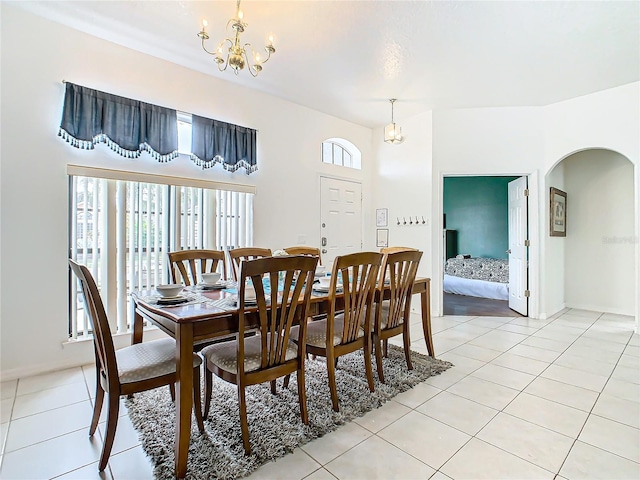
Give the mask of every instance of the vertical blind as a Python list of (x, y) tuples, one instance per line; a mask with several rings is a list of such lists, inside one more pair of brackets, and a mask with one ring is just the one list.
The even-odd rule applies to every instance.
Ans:
[[(170, 279), (167, 256), (168, 251), (199, 248), (224, 250), (253, 245), (253, 193), (97, 177), (70, 175), (70, 257), (90, 269), (97, 283), (114, 332), (127, 332), (132, 322), (129, 295), (134, 290), (154, 288), (158, 284), (169, 283)], [(79, 339), (91, 334), (89, 321), (85, 314), (77, 283), (74, 277), (70, 290), (70, 338)]]

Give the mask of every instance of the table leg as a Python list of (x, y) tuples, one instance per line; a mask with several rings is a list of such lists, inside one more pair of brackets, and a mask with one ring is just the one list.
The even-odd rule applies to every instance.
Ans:
[(131, 344), (135, 344), (142, 343), (143, 335), (143, 319), (141, 315), (137, 311), (136, 305), (135, 301), (131, 300), (130, 299), (133, 317), (133, 322)]
[(177, 325), (176, 334), (176, 365), (177, 377), (176, 400), (176, 426), (175, 449), (175, 461), (176, 477), (182, 480), (186, 475), (190, 435), (193, 387), (193, 325), (189, 323)]
[(421, 307), (423, 330), (427, 349), (430, 356), (435, 358), (431, 326), (430, 297), (430, 282), (427, 282), (425, 290), (421, 294)]

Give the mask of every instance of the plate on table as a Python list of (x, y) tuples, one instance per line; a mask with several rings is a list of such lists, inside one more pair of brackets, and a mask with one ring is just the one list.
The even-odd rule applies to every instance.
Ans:
[(167, 297), (160, 297), (157, 301), (158, 305), (176, 305), (190, 301), (188, 300), (190, 299), (183, 295), (177, 295), (179, 296)]
[(198, 288), (202, 289), (203, 290), (221, 290), (227, 287), (228, 286), (224, 283), (220, 282), (213, 284), (208, 284), (202, 283), (198, 284)]

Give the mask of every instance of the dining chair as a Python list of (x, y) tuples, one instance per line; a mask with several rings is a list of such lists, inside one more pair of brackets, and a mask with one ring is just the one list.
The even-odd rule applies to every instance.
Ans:
[(270, 257), (272, 254), (271, 250), (267, 248), (251, 247), (245, 247), (241, 248), (236, 248), (229, 251), (230, 262), (232, 267), (233, 280), (237, 282), (238, 280), (238, 276), (241, 263), (245, 260), (260, 258), (265, 257)]
[(292, 247), (288, 247), (284, 249), (289, 255), (308, 255), (317, 256), (319, 260), (319, 265), (322, 265), (321, 254), (320, 249), (315, 247), (307, 246), (294, 246)]
[(417, 249), (410, 247), (397, 246), (394, 246), (390, 247), (385, 247), (381, 248), (380, 252), (384, 254), (388, 254), (392, 253), (408, 251), (417, 251)]
[[(120, 396), (133, 394), (167, 385), (172, 387), (178, 379), (176, 375), (176, 341), (170, 338), (135, 344), (115, 350), (108, 320), (97, 286), (89, 270), (84, 266), (69, 259), (70, 267), (80, 282), (85, 308), (93, 330), (94, 348), (96, 359), (96, 391), (93, 414), (89, 432), (90, 437), (94, 435), (99, 422), (105, 391), (108, 395), (106, 431), (98, 469), (102, 471), (106, 468), (114, 440), (118, 420)], [(201, 410), (200, 385), (200, 366), (203, 360), (195, 353), (192, 359), (194, 371), (194, 412), (200, 433), (204, 432)], [(173, 399), (174, 390), (171, 389)]]
[[(362, 349), (364, 350), (364, 359), (367, 381), (371, 393), (375, 390), (373, 379), (371, 356), (372, 352), (371, 321), (373, 300), (380, 266), (384, 255), (373, 252), (360, 252), (334, 258), (328, 297), (328, 307), (327, 317), (308, 323), (306, 336), (307, 352), (317, 356), (322, 356), (326, 359), (333, 410), (339, 411), (335, 371), (338, 357)], [(344, 300), (344, 311), (337, 312), (340, 295)], [(299, 342), (304, 342), (303, 337), (299, 335), (294, 337)], [(342, 295), (339, 294), (339, 277), (342, 284)], [(294, 336), (299, 326), (293, 332)]]
[(201, 281), (201, 274), (219, 271), (221, 264), (222, 274), (222, 278), (227, 279), (227, 272), (224, 251), (200, 249), (187, 250), (168, 252), (169, 263), (171, 272), (172, 283), (183, 283), (187, 286), (196, 285)]
[[(376, 364), (379, 380), (384, 384), (384, 378), (382, 362), (384, 343), (384, 356), (386, 356), (388, 339), (397, 335), (403, 334), (404, 352), (408, 370), (413, 369), (410, 357), (410, 337), (409, 322), (411, 302), (411, 292), (423, 251), (408, 250), (388, 254), (384, 256), (377, 288), (377, 301), (375, 305), (375, 313), (372, 332), (372, 341), (375, 348)], [(388, 298), (383, 299), (384, 292), (388, 292)]]
[[(244, 288), (238, 288), (239, 328), (237, 340), (209, 346), (201, 351), (205, 361), (205, 391), (204, 418), (208, 416), (212, 392), (212, 374), (237, 385), (242, 436), (245, 453), (249, 455), (251, 450), (246, 409), (245, 388), (250, 385), (271, 382), (271, 391), (275, 394), (275, 382), (277, 378), (296, 372), (301, 417), (304, 424), (308, 424), (305, 383), (305, 350), (306, 322), (300, 322), (298, 337), (303, 340), (297, 344), (290, 340), (291, 330), (295, 320), (307, 318), (314, 275), (318, 259), (310, 256), (280, 256), (243, 261), (240, 268), (240, 285), (245, 285), (246, 280), (250, 279), (255, 290), (257, 306), (248, 306)], [(250, 315), (255, 315), (256, 307), (260, 325), (258, 336), (244, 337), (245, 317), (251, 309)], [(271, 286), (279, 285), (266, 295), (263, 280), (266, 274)]]

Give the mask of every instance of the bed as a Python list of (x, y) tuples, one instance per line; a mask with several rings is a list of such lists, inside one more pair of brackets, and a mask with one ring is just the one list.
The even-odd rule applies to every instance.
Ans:
[(509, 270), (508, 260), (504, 259), (480, 258), (451, 258), (446, 261), (443, 288), (445, 293), (451, 293), (491, 299), (508, 300), (509, 296), (508, 290)]

